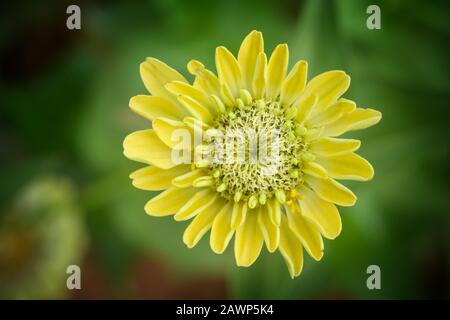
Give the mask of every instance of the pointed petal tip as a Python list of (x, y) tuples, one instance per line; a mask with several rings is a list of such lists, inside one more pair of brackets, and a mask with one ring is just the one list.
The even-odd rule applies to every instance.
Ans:
[(183, 240), (184, 244), (188, 247), (187, 248), (191, 249), (195, 247), (195, 244), (187, 242)]
[(278, 246), (276, 246), (269, 248), (270, 247), (267, 248), (269, 252), (270, 253), (274, 253), (278, 248)]
[(210, 247), (212, 251), (216, 254), (222, 254), (224, 252), (225, 248), (221, 248), (217, 247), (210, 239)]
[(365, 109), (367, 110), (374, 113), (374, 118), (378, 118), (376, 123), (378, 123), (382, 118), (382, 113), (380, 111), (370, 108)]
[(147, 62), (154, 63), (163, 63), (162, 61), (156, 58), (152, 57), (146, 57), (144, 62), (143, 63)]
[(313, 256), (311, 255), (312, 258), (316, 261), (320, 261), (323, 257), (324, 255), (324, 251), (322, 250), (319, 256)]
[(247, 268), (251, 266), (254, 262), (255, 261), (244, 261), (236, 260), (236, 265), (239, 267), (243, 267)]
[(155, 216), (155, 214), (153, 214), (148, 206), (148, 205), (147, 203), (144, 207), (144, 210), (147, 215), (151, 216)]
[(197, 75), (201, 70), (205, 69), (205, 68), (204, 64), (197, 60), (193, 59), (189, 61), (187, 65), (188, 72), (193, 75)]
[(226, 248), (224, 247), (217, 247), (210, 239), (210, 247), (211, 249), (214, 253), (219, 255), (224, 253)]
[(298, 270), (294, 270), (295, 267), (292, 265), (288, 265), (287, 268), (288, 266), (288, 271), (291, 278), (292, 279), (294, 279), (300, 275), (302, 271), (302, 267)]
[(221, 54), (222, 54), (228, 51), (228, 49), (224, 46), (218, 46), (215, 51), (216, 53), (216, 55)]
[(185, 232), (184, 232), (182, 240), (185, 245), (190, 249), (194, 247), (196, 245), (191, 241), (190, 240), (187, 234), (186, 229)]
[(328, 236), (322, 235), (329, 240), (333, 240), (337, 238), (339, 236), (342, 231), (342, 224), (340, 224), (338, 229), (331, 237), (330, 235)]
[(282, 44), (278, 44), (275, 48), (273, 52), (273, 53), (278, 52), (280, 53), (278, 54), (284, 53), (282, 54), (289, 55), (289, 49), (288, 44), (284, 43), (280, 43)]

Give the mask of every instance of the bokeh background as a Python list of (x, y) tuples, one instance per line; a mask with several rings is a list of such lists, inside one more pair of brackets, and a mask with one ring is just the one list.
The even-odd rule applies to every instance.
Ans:
[[(450, 22), (448, 1), (274, 0), (184, 1), (180, 0), (124, 1), (54, 1), (3, 2), (0, 8), (0, 298), (141, 299), (263, 298), (268, 299), (361, 299), (450, 298), (450, 65), (449, 60)], [(243, 37), (254, 29), (263, 31), (266, 50), (270, 53), (277, 43), (286, 42), (290, 45), (291, 67), (296, 60), (308, 59), (311, 76), (330, 69), (343, 69), (352, 76), (352, 85), (346, 97), (356, 100), (360, 106), (378, 108), (383, 114), (383, 121), (375, 127), (351, 135), (363, 139), (361, 154), (371, 160), (376, 170), (375, 180), (365, 184), (349, 183), (360, 199), (354, 208), (342, 208), (343, 231), (336, 241), (325, 241), (325, 256), (319, 264), (307, 256), (301, 277), (291, 280), (279, 253), (264, 253), (250, 269), (236, 267), (231, 248), (223, 255), (214, 255), (205, 239), (194, 249), (189, 249), (181, 242), (185, 223), (176, 223), (170, 218), (151, 218), (144, 213), (143, 205), (154, 194), (132, 188), (128, 174), (140, 166), (122, 156), (122, 140), (128, 133), (150, 125), (129, 110), (129, 97), (146, 92), (139, 76), (139, 63), (149, 56), (157, 57), (179, 70), (190, 79), (185, 67), (190, 58), (198, 59), (214, 70), (214, 48), (223, 44), (236, 54)], [(66, 267), (72, 264), (80, 265), (82, 272), (82, 290), (66, 290)], [(366, 267), (373, 264), (381, 266), (382, 290), (367, 290)], [(81, 6), (82, 30), (68, 30), (66, 9), (71, 3)], [(366, 9), (372, 3), (381, 7), (381, 30), (368, 30)]]

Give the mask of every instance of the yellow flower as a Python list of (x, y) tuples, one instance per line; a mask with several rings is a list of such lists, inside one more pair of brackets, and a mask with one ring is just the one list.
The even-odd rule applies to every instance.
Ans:
[[(218, 47), (215, 54), (218, 77), (197, 60), (189, 61), (187, 69), (195, 78), (192, 85), (179, 73), (157, 59), (149, 58), (140, 65), (141, 78), (151, 95), (138, 95), (130, 99), (131, 110), (152, 121), (152, 129), (137, 131), (127, 136), (124, 141), (124, 153), (126, 157), (149, 165), (130, 174), (134, 187), (145, 190), (165, 190), (145, 204), (145, 211), (150, 215), (158, 217), (172, 215), (177, 222), (192, 219), (183, 236), (184, 243), (191, 249), (211, 228), (210, 245), (214, 253), (223, 253), (234, 235), (235, 260), (238, 266), (250, 266), (257, 259), (264, 244), (271, 253), (278, 249), (286, 262), (291, 278), (300, 275), (303, 264), (303, 247), (316, 261), (323, 257), (323, 238), (334, 239), (341, 233), (341, 219), (336, 206), (354, 206), (357, 196), (335, 179), (366, 181), (372, 179), (374, 172), (369, 162), (354, 152), (360, 147), (360, 140), (336, 138), (344, 133), (369, 127), (381, 121), (381, 113), (372, 109), (357, 108), (355, 102), (341, 98), (350, 85), (350, 77), (342, 71), (331, 71), (320, 74), (307, 82), (307, 61), (298, 61), (288, 74), (288, 45), (278, 44), (268, 60), (264, 52), (262, 33), (253, 30), (244, 40), (236, 58), (224, 47)], [(241, 152), (245, 161), (223, 161), (223, 155), (230, 150), (231, 159)], [(268, 138), (265, 145), (250, 143), (255, 138), (259, 141)], [(180, 132), (187, 132), (188, 138), (180, 142)], [(271, 154), (267, 157), (260, 157), (261, 150)], [(183, 161), (175, 157), (181, 153)]]

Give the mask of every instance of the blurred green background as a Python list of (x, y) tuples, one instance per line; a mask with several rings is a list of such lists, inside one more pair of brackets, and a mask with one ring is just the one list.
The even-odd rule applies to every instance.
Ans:
[[(66, 9), (72, 2), (56, 1), (24, 1), (1, 6), (0, 35), (0, 298), (140, 299), (207, 298), (324, 299), (359, 299), (450, 298), (450, 62), (450, 6), (448, 1), (350, 1), (249, 0), (204, 1), (160, 0), (136, 2), (106, 1), (80, 1), (82, 30), (66, 29)], [(291, 64), (300, 59), (308, 59), (311, 77), (326, 70), (342, 69), (352, 76), (352, 85), (346, 97), (357, 101), (359, 105), (383, 111), (383, 121), (375, 127), (351, 135), (363, 139), (361, 153), (375, 166), (375, 180), (365, 184), (349, 183), (360, 199), (354, 208), (342, 208), (343, 231), (336, 241), (325, 241), (325, 255), (321, 263), (306, 257), (302, 276), (291, 281), (280, 254), (264, 253), (250, 269), (236, 268), (231, 248), (222, 256), (213, 254), (204, 238), (195, 249), (187, 249), (182, 242), (182, 233), (187, 224), (174, 222), (171, 218), (150, 218), (144, 213), (143, 204), (154, 194), (134, 189), (127, 174), (141, 166), (122, 156), (122, 140), (129, 133), (149, 125), (128, 109), (129, 97), (146, 92), (139, 76), (139, 63), (149, 56), (161, 59), (187, 76), (186, 63), (194, 57), (214, 71), (214, 48), (223, 44), (236, 54), (243, 37), (254, 29), (263, 31), (267, 53), (281, 42), (289, 43)], [(66, 267), (72, 264), (81, 265), (83, 290), (66, 290)], [(382, 290), (368, 290), (366, 268), (373, 264), (380, 265)], [(381, 7), (381, 30), (368, 30), (366, 9), (372, 3)]]

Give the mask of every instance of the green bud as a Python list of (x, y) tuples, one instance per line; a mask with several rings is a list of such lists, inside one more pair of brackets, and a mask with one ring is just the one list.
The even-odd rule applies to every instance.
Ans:
[(282, 190), (276, 190), (275, 192), (275, 196), (278, 201), (282, 204), (285, 203), (286, 200), (286, 196), (284, 191)]
[(252, 195), (249, 199), (248, 202), (248, 206), (250, 209), (254, 209), (256, 206), (258, 202), (258, 200), (256, 196)]

